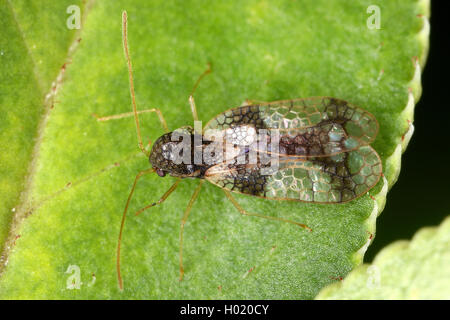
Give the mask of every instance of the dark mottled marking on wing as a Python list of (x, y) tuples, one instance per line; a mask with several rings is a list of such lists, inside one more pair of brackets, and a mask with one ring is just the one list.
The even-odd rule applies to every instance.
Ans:
[(220, 187), (228, 190), (242, 193), (250, 195), (264, 197), (266, 194), (266, 188), (265, 188), (268, 176), (261, 174), (261, 168), (267, 167), (258, 162), (258, 164), (248, 164), (248, 156), (243, 164), (239, 164), (237, 158), (233, 159), (230, 161), (216, 165), (208, 169), (205, 174), (206, 179)]
[(260, 105), (260, 112), (267, 128), (279, 129), (284, 142), (285, 151), (292, 155), (307, 156), (311, 157), (324, 156), (350, 151), (370, 143), (374, 140), (378, 131), (378, 123), (372, 114), (341, 99), (322, 97), (273, 102)]
[(280, 134), (279, 147), (279, 154), (303, 156), (308, 157), (323, 156), (327, 156), (343, 152), (347, 150), (348, 140), (349, 138), (342, 125), (328, 121), (314, 126), (303, 129), (296, 129), (291, 132), (284, 134)]
[(255, 129), (259, 129), (266, 128), (264, 120), (261, 116), (259, 105), (253, 105), (249, 106), (243, 106), (227, 110), (209, 121), (205, 126), (204, 130), (209, 129), (224, 129), (236, 127), (236, 126), (249, 125), (253, 126)]

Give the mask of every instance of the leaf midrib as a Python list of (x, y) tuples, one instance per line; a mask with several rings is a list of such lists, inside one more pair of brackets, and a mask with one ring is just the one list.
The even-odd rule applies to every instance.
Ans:
[[(11, 250), (13, 247), (16, 236), (16, 232), (20, 227), (23, 221), (33, 209), (30, 199), (37, 167), (37, 161), (39, 157), (39, 153), (45, 130), (52, 107), (53, 101), (57, 93), (63, 85), (63, 81), (57, 81), (63, 77), (67, 68), (60, 68), (53, 81), (50, 82), (50, 88), (45, 88), (43, 84), (44, 80), (39, 73), (35, 59), (29, 47), (23, 31), (17, 19), (16, 13), (10, 0), (6, 0), (7, 5), (10, 10), (16, 26), (33, 67), (33, 77), (35, 84), (39, 91), (43, 110), (41, 118), (38, 124), (31, 155), (31, 159), (28, 165), (27, 173), (24, 178), (23, 188), (19, 198), (18, 205), (10, 221), (8, 233), (3, 244), (0, 245), (1, 250), (0, 269), (0, 278), (5, 270)], [(79, 41), (82, 28), (80, 28), (74, 35), (73, 39), (67, 47), (67, 52), (61, 64), (69, 61), (76, 51)], [(83, 25), (93, 1), (89, 0), (84, 5), (85, 10), (81, 21)]]

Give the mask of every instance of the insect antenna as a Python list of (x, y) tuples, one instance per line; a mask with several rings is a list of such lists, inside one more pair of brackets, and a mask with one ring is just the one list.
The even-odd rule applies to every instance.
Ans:
[(123, 291), (123, 283), (121, 275), (120, 266), (120, 255), (122, 236), (124, 226), (125, 222), (126, 216), (131, 199), (138, 181), (143, 175), (153, 173), (155, 172), (155, 169), (151, 168), (151, 169), (144, 170), (138, 173), (133, 184), (131, 191), (128, 197), (121, 221), (120, 229), (118, 239), (117, 251), (116, 256), (116, 266), (119, 286), (121, 291), (122, 289)]
[(193, 95), (199, 84), (202, 79), (212, 71), (211, 64), (212, 63), (208, 63), (207, 65), (207, 69), (203, 72), (197, 80), (191, 92), (190, 96), (194, 96)]
[(139, 147), (143, 153), (149, 156), (149, 152), (145, 149), (142, 141), (137, 108), (135, 98), (134, 84), (131, 60), (128, 47), (127, 32), (127, 12), (123, 10), (122, 17), (122, 32), (123, 46), (128, 68), (129, 76), (129, 81), (130, 93), (132, 102), (135, 121), (138, 139), (138, 143)]
[(200, 82), (207, 74), (211, 73), (212, 69), (211, 68), (211, 63), (208, 63), (207, 68), (200, 76), (195, 83), (193, 88), (189, 97), (189, 102), (191, 107), (191, 111), (194, 119), (194, 121), (198, 121), (198, 116), (197, 112), (193, 95), (198, 86)]

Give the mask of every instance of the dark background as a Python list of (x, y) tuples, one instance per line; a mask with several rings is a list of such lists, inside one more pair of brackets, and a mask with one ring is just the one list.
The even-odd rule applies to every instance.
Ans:
[(423, 92), (420, 100), (415, 109), (414, 122), (415, 130), (407, 149), (402, 157), (401, 172), (397, 182), (388, 194), (385, 208), (377, 220), (376, 236), (365, 257), (365, 262), (371, 262), (377, 253), (384, 247), (395, 240), (406, 239), (411, 239), (417, 230), (425, 226), (435, 226), (441, 223), (450, 214), (450, 52), (449, 45), (450, 39), (448, 10), (446, 5), (448, 1), (436, 0), (431, 2), (431, 17), (430, 50), (422, 77)]

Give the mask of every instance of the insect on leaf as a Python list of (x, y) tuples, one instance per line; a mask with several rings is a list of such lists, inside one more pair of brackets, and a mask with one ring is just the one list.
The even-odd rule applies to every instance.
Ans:
[[(224, 131), (226, 143), (240, 146), (243, 150), (259, 144), (249, 144), (265, 129), (278, 129), (279, 133), (278, 150), (263, 150), (259, 146), (257, 152), (275, 153), (279, 158), (279, 166), (273, 170), (262, 164), (260, 154), (256, 164), (239, 164), (236, 157), (228, 159), (227, 163), (218, 164), (207, 171), (206, 176), (209, 181), (228, 190), (270, 199), (302, 201), (320, 203), (340, 203), (349, 201), (362, 195), (376, 185), (382, 173), (381, 161), (376, 151), (367, 145), (374, 140), (378, 130), (378, 124), (373, 115), (364, 110), (339, 99), (324, 97), (311, 98), (272, 102), (260, 105), (238, 107), (227, 111), (216, 117), (207, 124), (205, 129), (220, 129)], [(270, 171), (263, 173), (265, 169)]]

